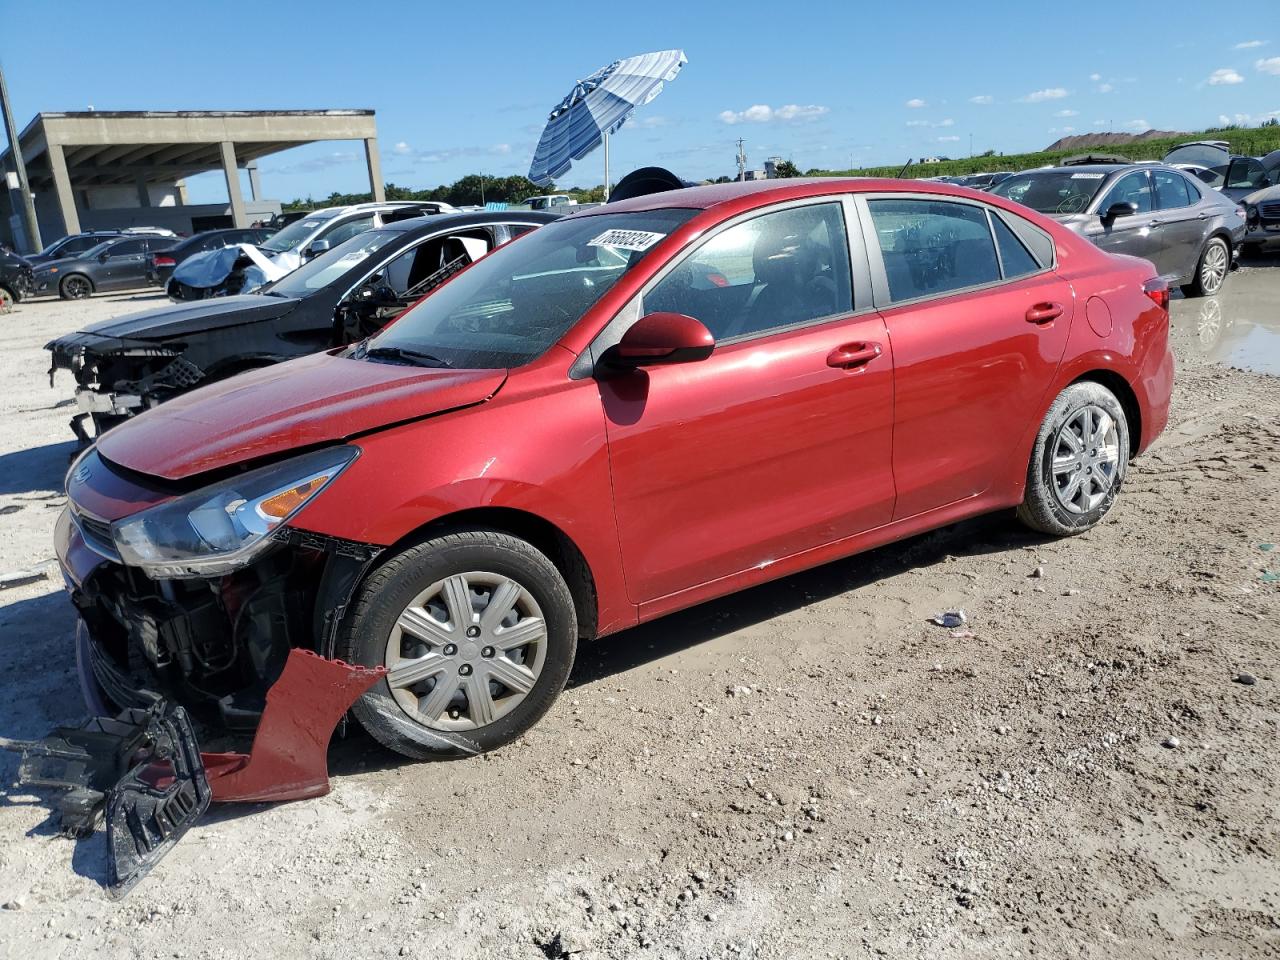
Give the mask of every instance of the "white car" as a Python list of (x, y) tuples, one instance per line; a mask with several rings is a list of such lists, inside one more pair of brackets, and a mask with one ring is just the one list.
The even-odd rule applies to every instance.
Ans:
[(283, 228), (258, 247), (271, 261), (286, 272), (292, 271), (309, 259), (361, 233), (390, 222), (435, 214), (456, 212), (456, 208), (447, 203), (430, 201), (396, 201), (381, 203), (375, 202), (319, 209)]

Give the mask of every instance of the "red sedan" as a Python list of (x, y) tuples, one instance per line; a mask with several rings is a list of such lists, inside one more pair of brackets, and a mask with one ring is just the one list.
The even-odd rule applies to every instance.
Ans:
[(412, 758), (478, 752), (510, 742), (543, 716), (568, 679), (577, 644), (718, 596), (981, 513), (1015, 506), (1022, 522), (1051, 535), (1081, 534), (1108, 514), (1130, 462), (1165, 428), (1173, 376), (1165, 286), (1149, 262), (1107, 254), (1051, 221), (1003, 199), (941, 184), (829, 179), (704, 186), (609, 204), (534, 230), (459, 274), (370, 341), (243, 375), (178, 398), (111, 431), (73, 467), (57, 547), (82, 619), (82, 679), (91, 705), (129, 706), (158, 691), (235, 726), (251, 727), (293, 647), (388, 671), (354, 705), (355, 716), (378, 741)]

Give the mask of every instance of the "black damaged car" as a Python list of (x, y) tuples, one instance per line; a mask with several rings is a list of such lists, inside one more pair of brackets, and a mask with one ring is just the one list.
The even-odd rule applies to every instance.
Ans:
[(92, 421), (95, 437), (125, 419), (198, 386), (248, 370), (359, 341), (371, 335), (448, 277), (503, 243), (556, 218), (558, 214), (522, 210), (445, 214), (399, 221), (355, 236), (252, 294), (174, 304), (99, 323), (45, 344), (52, 355), (51, 386), (59, 369), (69, 370), (75, 378), (78, 411), (70, 426), (83, 443), (92, 439), (85, 421)]
[(34, 284), (32, 267), (26, 259), (15, 254), (0, 251), (0, 312), (6, 311), (33, 291)]

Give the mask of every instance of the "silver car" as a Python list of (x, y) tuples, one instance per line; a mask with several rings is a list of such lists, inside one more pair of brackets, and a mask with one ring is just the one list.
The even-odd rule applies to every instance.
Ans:
[(1054, 218), (1109, 252), (1139, 256), (1152, 262), (1163, 278), (1189, 296), (1209, 296), (1218, 293), (1234, 264), (1246, 232), (1245, 211), (1237, 203), (1171, 166), (1149, 164), (1094, 164), (1039, 169), (1011, 176), (990, 190)]

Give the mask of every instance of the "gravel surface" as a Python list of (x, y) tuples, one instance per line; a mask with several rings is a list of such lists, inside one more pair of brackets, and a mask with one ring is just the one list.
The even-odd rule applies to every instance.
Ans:
[[(690, 610), (584, 648), (569, 688), (544, 721), (515, 746), (474, 760), (428, 764), (404, 763), (357, 734), (333, 747), (334, 792), (315, 802), (216, 808), (130, 896), (116, 903), (103, 893), (104, 835), (76, 843), (56, 836), (38, 799), (15, 793), (0, 802), (0, 957), (618, 958), (932, 957), (1259, 957), (1280, 955), (1280, 836), (1277, 831), (1280, 586), (1262, 575), (1280, 571), (1280, 499), (1280, 379), (1214, 364), (1197, 301), (1173, 304), (1180, 363), (1172, 426), (1133, 468), (1112, 518), (1090, 534), (1063, 542), (1037, 538), (1003, 515), (977, 519)], [(75, 305), (37, 300), (0, 319), (10, 336), (0, 362), (0, 573), (25, 575), (0, 591), (0, 733), (31, 737), (82, 715), (72, 667), (72, 612), (47, 561), (69, 444), (68, 378), (49, 390), (42, 344), (55, 334), (156, 301), (120, 295)], [(1232, 288), (1271, 289), (1250, 321), (1274, 340), (1280, 333), (1280, 263), (1233, 275), (1221, 300), (1230, 316)], [(964, 609), (959, 629), (933, 624), (935, 614)], [(15, 762), (1, 756), (0, 782), (13, 782)]]

